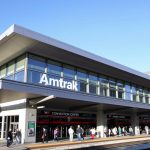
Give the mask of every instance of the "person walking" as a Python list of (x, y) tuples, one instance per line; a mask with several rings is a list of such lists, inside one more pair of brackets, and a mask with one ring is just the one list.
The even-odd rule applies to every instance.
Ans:
[(44, 141), (48, 142), (47, 137), (47, 131), (44, 127), (42, 133), (42, 143), (44, 143)]
[(58, 128), (55, 128), (54, 133), (54, 140), (58, 141), (58, 136), (59, 132)]
[(17, 145), (18, 144), (22, 143), (21, 142), (21, 130), (17, 129), (16, 130), (15, 137)]
[(93, 128), (89, 131), (91, 131), (91, 138), (94, 139), (95, 138), (95, 134), (96, 132), (95, 128)]
[(149, 128), (146, 124), (145, 129), (147, 136), (149, 133)]
[(82, 130), (80, 126), (79, 124), (76, 130), (78, 141), (81, 141), (81, 138)]
[(72, 126), (70, 126), (70, 128), (68, 130), (69, 136), (69, 140), (72, 141), (73, 141), (73, 137), (74, 131), (72, 128)]
[(12, 130), (10, 129), (7, 134), (7, 147), (9, 147), (13, 142)]
[[(121, 127), (119, 125), (118, 130), (118, 135), (121, 136), (122, 134)], [(124, 129), (124, 128), (123, 127), (123, 129)], [(123, 132), (124, 132), (124, 131), (123, 130)]]
[(84, 141), (84, 130), (81, 126), (81, 137)]
[(110, 137), (111, 136), (111, 132), (112, 132), (110, 128), (108, 130), (108, 136)]
[(130, 125), (129, 129), (129, 133), (132, 137), (133, 133), (133, 129)]

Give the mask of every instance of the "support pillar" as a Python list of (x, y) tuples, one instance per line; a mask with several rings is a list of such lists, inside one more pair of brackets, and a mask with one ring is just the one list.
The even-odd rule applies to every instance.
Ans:
[(28, 108), (26, 110), (26, 114), (25, 123), (26, 121), (25, 126), (25, 137), (24, 142), (26, 143), (30, 142), (28, 143), (35, 142), (36, 142), (36, 125), (37, 111), (36, 109)]
[(1, 139), (3, 139), (4, 135), (4, 116), (2, 116), (2, 122), (1, 135)]
[(136, 112), (134, 112), (131, 117), (131, 127), (132, 125), (134, 135), (140, 135), (140, 131), (139, 122), (139, 115), (138, 117)]
[(106, 128), (107, 122), (107, 118), (103, 111), (102, 110), (98, 110), (97, 113), (97, 137), (105, 137), (104, 130), (106, 130), (107, 126)]

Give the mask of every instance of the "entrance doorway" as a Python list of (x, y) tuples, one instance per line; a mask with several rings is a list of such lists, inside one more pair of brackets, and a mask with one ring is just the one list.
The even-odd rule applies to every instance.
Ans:
[(93, 127), (96, 127), (96, 115), (94, 114), (90, 114), (66, 112), (55, 112), (47, 110), (38, 110), (37, 120), (36, 139), (37, 142), (41, 141), (42, 131), (43, 128), (47, 129), (49, 139), (53, 139), (54, 135), (54, 129), (57, 128), (59, 129), (59, 138), (63, 139), (68, 138), (68, 130), (71, 125), (76, 133), (77, 124), (78, 125), (80, 125), (84, 130), (84, 134), (87, 135), (89, 134), (89, 129)]
[(4, 116), (4, 125), (3, 138), (6, 138), (7, 136), (8, 131), (11, 129), (12, 131), (13, 137), (15, 134), (16, 130), (19, 126), (19, 115), (14, 115), (16, 116)]
[(115, 127), (120, 127), (118, 126), (122, 127), (126, 127), (129, 128), (129, 127), (131, 124), (131, 117), (130, 116), (118, 115), (107, 115), (107, 119), (108, 129), (111, 129)]

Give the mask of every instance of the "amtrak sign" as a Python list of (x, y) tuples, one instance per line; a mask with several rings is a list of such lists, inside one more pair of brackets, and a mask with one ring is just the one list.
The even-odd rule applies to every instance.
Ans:
[(39, 81), (40, 84), (48, 85), (61, 88), (66, 89), (77, 91), (78, 91), (77, 85), (78, 85), (76, 81), (71, 81), (73, 82), (66, 81), (62, 78), (58, 79), (54, 78), (48, 78), (46, 74), (43, 74), (40, 79), (40, 83)]

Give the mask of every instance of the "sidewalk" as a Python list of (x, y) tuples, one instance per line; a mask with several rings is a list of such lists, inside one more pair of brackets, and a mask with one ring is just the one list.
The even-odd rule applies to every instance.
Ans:
[[(103, 149), (108, 149), (117, 150), (118, 147), (133, 147), (133, 145), (141, 144), (150, 143), (150, 136), (144, 135), (145, 136), (142, 135), (138, 136), (133, 136), (117, 137), (101, 138), (93, 139), (95, 140), (88, 139), (80, 142), (75, 140), (76, 141), (71, 142), (67, 140), (59, 141), (57, 142), (51, 141), (48, 143), (39, 143), (25, 144), (21, 144), (17, 145), (13, 143), (11, 146), (12, 147), (7, 148), (6, 143), (2, 142), (0, 144), (0, 150), (34, 150), (32, 149), (39, 150), (64, 150), (75, 149), (79, 149), (81, 150), (81, 148), (84, 150), (91, 149), (88, 147), (91, 147), (92, 149), (96, 149), (97, 145), (99, 147), (98, 149), (102, 148)], [(150, 148), (150, 145), (146, 144), (146, 146)], [(141, 146), (137, 146), (138, 149)], [(134, 148), (135, 149), (136, 149), (135, 145)]]
[(92, 140), (84, 140), (80, 142), (78, 141), (68, 142), (70, 141), (63, 141), (50, 143), (40, 144), (41, 143), (35, 144), (31, 144), (27, 145), (27, 148), (30, 150), (36, 149), (37, 150), (49, 150), (47, 149), (56, 150), (61, 150), (78, 149), (82, 149), (86, 150), (87, 148), (92, 147), (98, 146), (103, 149), (113, 148), (122, 147), (129, 145), (138, 144), (149, 143), (150, 141), (150, 136), (144, 135), (146, 136), (141, 135), (139, 136), (135, 136), (115, 137), (103, 138), (99, 138)]

